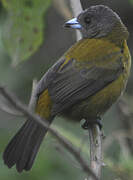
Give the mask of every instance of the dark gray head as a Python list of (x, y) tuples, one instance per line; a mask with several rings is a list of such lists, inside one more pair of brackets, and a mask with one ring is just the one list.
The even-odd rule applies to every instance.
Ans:
[(77, 18), (75, 18), (67, 22), (66, 21), (65, 27), (70, 27), (75, 29), (79, 29), (83, 34), (84, 37), (91, 38), (95, 37), (96, 38), (104, 37), (105, 36), (112, 31), (113, 27), (117, 26), (115, 25), (117, 24), (121, 26), (125, 31), (126, 29), (126, 28), (122, 22), (119, 16), (108, 7), (103, 5), (95, 5), (97, 6), (92, 6), (80, 13)]

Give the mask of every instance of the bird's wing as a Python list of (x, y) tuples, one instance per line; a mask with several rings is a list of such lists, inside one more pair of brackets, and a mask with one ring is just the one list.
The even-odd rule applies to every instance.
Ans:
[(58, 71), (61, 66), (65, 61), (65, 58), (63, 57), (61, 58), (59, 58), (61, 59), (57, 61), (44, 75), (38, 83), (36, 89), (35, 96), (39, 97), (42, 93), (43, 92), (47, 89), (48, 89), (48, 87), (52, 82), (53, 84), (53, 82)]
[(115, 54), (113, 58), (116, 60), (110, 63), (108, 58), (108, 63), (107, 63), (102, 66), (97, 64), (97, 65), (93, 64), (87, 65), (82, 67), (82, 65), (78, 67), (76, 60), (74, 59), (69, 60), (69, 62), (64, 65), (60, 67), (56, 73), (54, 73), (54, 77), (50, 83), (48, 85), (48, 91), (52, 100), (53, 104), (52, 110), (52, 114), (55, 115), (58, 113), (80, 101), (88, 97), (93, 95), (118, 78), (123, 71), (122, 56), (116, 55)]
[(93, 95), (118, 78), (123, 71), (123, 65), (122, 60), (123, 56), (122, 56), (121, 52), (114, 52), (116, 53), (109, 54), (99, 59), (91, 61), (86, 61), (85, 64), (74, 59), (66, 60), (65, 57), (61, 58), (44, 76), (41, 80), (38, 85), (37, 92), (38, 96), (46, 89), (48, 89), (49, 94), (52, 101), (52, 115), (56, 115), (57, 113), (61, 112), (69, 107), (86, 98)]

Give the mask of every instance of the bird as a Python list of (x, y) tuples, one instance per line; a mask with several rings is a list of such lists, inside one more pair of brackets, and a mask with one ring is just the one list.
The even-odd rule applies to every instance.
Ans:
[[(93, 124), (100, 124), (101, 118), (106, 112), (119, 98), (123, 93), (126, 87), (126, 86), (130, 72), (131, 64), (131, 58), (127, 43), (129, 33), (118, 14), (108, 7), (103, 5), (97, 5), (95, 6), (91, 6), (84, 10), (77, 16), (65, 23), (64, 27), (68, 29), (75, 29), (80, 31), (82, 35), (81, 39), (70, 47), (56, 63), (46, 72), (37, 85), (34, 96), (36, 100), (34, 112), (38, 115), (50, 124), (51, 124), (55, 117), (59, 115), (66, 117), (66, 120), (71, 121), (80, 122), (83, 118), (85, 121), (82, 128), (86, 129)], [(40, 146), (48, 130), (49, 129), (43, 127), (39, 124), (31, 119), (28, 119), (7, 145), (3, 154), (4, 163), (10, 168), (16, 165), (16, 169), (20, 174), (23, 170), (27, 171), (31, 169)]]

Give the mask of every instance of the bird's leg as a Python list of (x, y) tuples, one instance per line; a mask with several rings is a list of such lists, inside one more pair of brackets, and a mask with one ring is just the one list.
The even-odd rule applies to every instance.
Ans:
[(94, 120), (92, 121), (87, 120), (83, 123), (82, 127), (84, 130), (88, 130), (90, 128), (95, 124), (97, 124), (99, 127), (101, 131), (101, 135), (104, 140), (106, 137), (104, 132), (103, 127), (101, 120), (100, 116), (99, 118), (98, 116), (95, 120), (94, 122)]
[(105, 139), (106, 138), (103, 127), (101, 119), (101, 117), (97, 117), (96, 122), (96, 123), (99, 127), (101, 131), (102, 140), (103, 139)]
[(101, 121), (101, 117), (97, 117), (95, 124), (97, 124), (99, 127), (101, 131), (103, 126)]
[(88, 120), (84, 120), (86, 121), (82, 124), (82, 128), (85, 130), (88, 130), (90, 126), (90, 124)]
[(92, 125), (97, 124), (99, 126), (100, 130), (101, 130), (103, 126), (101, 120), (101, 119), (102, 118), (98, 117), (93, 121), (86, 120), (82, 126), (82, 128), (86, 130), (90, 128)]

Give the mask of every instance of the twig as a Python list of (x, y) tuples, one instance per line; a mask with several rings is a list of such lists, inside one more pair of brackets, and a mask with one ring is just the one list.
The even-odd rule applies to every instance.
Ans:
[(63, 17), (67, 20), (71, 18), (72, 18), (72, 14), (70, 10), (67, 5), (66, 0), (53, 0), (53, 2), (54, 6)]
[[(83, 10), (81, 5), (80, 0), (70, 0), (70, 3), (74, 17), (77, 17), (80, 13), (81, 11), (82, 13), (82, 9)], [(76, 32), (76, 37), (77, 41), (81, 39), (82, 37), (81, 33), (78, 29)]]
[[(0, 106), (0, 110), (2, 110), (2, 111), (7, 113), (13, 116), (18, 116), (23, 117), (23, 114), (18, 111), (12, 107), (12, 105), (8, 102), (4, 102), (4, 99), (3, 101), (1, 97)], [(29, 103), (29, 108), (30, 110), (34, 110), (36, 104), (36, 100), (38, 99), (34, 98), (37, 96), (34, 96), (37, 83), (37, 81), (35, 78), (33, 81), (32, 90), (31, 97)]]
[(34, 79), (32, 85), (32, 90), (30, 99), (29, 104), (28, 106), (30, 110), (34, 111), (36, 105), (37, 99), (35, 95), (37, 83), (37, 81), (38, 80)]
[(70, 3), (72, 10), (74, 16), (78, 16), (80, 12), (81, 13), (83, 11), (80, 0), (73, 1), (75, 0), (70, 0)]
[[(101, 176), (101, 170), (103, 162), (102, 161), (102, 141), (101, 130), (100, 130), (98, 125), (94, 125), (92, 126), (91, 126), (89, 130), (90, 148), (90, 167), (95, 174), (98, 178), (99, 180)], [(92, 180), (91, 176), (90, 178), (89, 176), (89, 180)]]
[(54, 128), (48, 126), (50, 125), (46, 121), (35, 114), (19, 101), (11, 92), (7, 91), (4, 87), (0, 87), (0, 94), (4, 96), (14, 107), (15, 108), (26, 116), (27, 118), (35, 121), (41, 125), (46, 128), (48, 128), (49, 132), (64, 146), (75, 158), (79, 163), (84, 172), (88, 175), (90, 175), (92, 176), (94, 180), (98, 180), (98, 178), (96, 176), (88, 166), (86, 162), (81, 156), (79, 153), (66, 138), (62, 137)]
[[(93, 127), (89, 129), (89, 133), (90, 147), (90, 167), (99, 180), (100, 180), (101, 176), (101, 170), (103, 162), (102, 161), (102, 143), (101, 132), (98, 126), (96, 125), (93, 126)], [(83, 10), (82, 7), (80, 0), (70, 0), (70, 4), (73, 12), (73, 14), (75, 17), (79, 15), (79, 13)], [(82, 37), (81, 33), (78, 31), (76, 31), (76, 37), (77, 41), (81, 39)], [(91, 180), (93, 179), (89, 177), (89, 180)]]
[(23, 115), (23, 114), (14, 109), (8, 104), (4, 102), (1, 100), (0, 105), (0, 110), (13, 116), (17, 116), (22, 117)]

